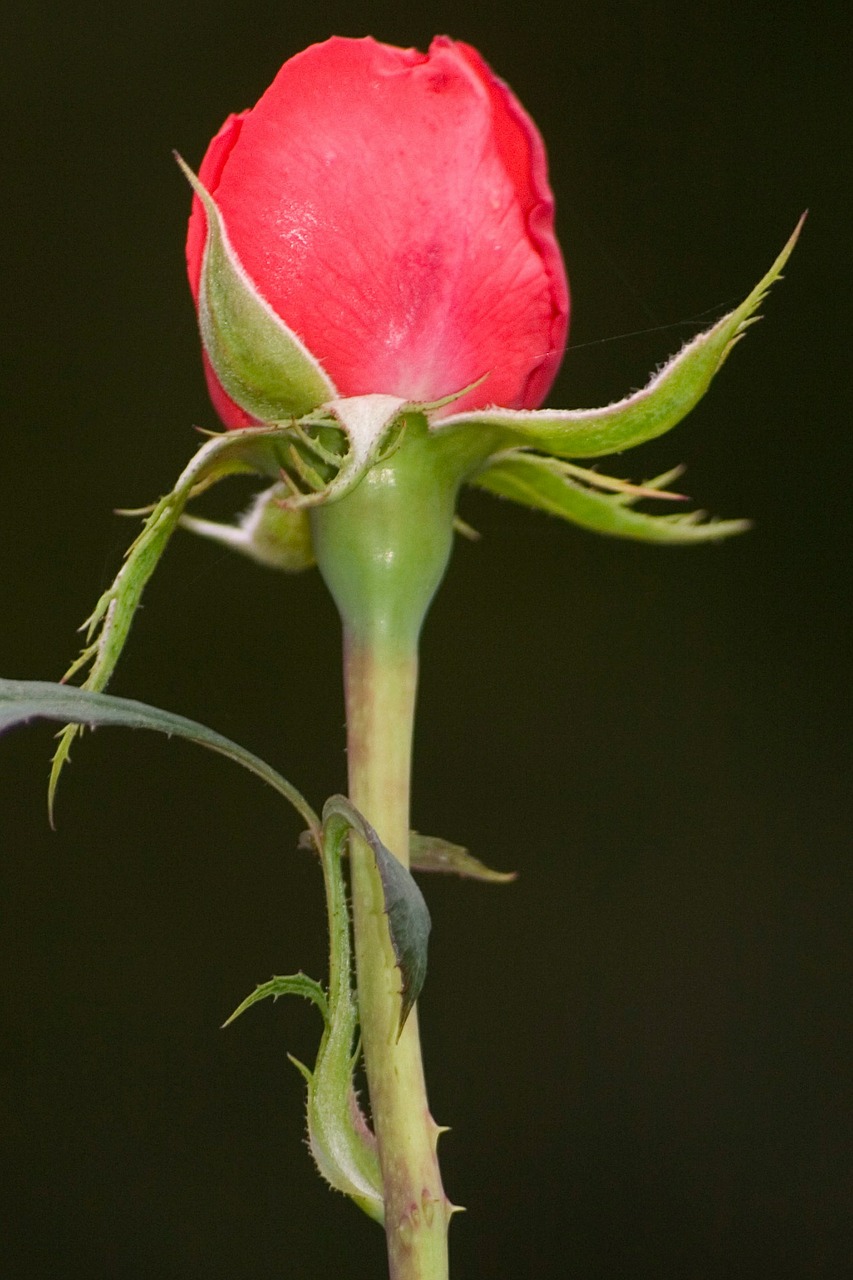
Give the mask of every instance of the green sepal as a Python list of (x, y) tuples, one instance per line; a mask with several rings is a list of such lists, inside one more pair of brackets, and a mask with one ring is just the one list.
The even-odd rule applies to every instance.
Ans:
[(429, 912), (422, 894), (410, 872), (385, 846), (374, 829), (344, 796), (332, 796), (323, 808), (323, 833), (328, 831), (345, 834), (350, 829), (366, 842), (374, 856), (381, 881), (392, 949), (401, 975), (401, 1006), (398, 1027), (398, 1038), (421, 991), (426, 976), (428, 940), (431, 927)]
[[(307, 507), (335, 501), (343, 497), (357, 485), (371, 466), (398, 446), (405, 430), (405, 421), (400, 419), (407, 409), (407, 402), (399, 397), (381, 394), (370, 394), (332, 400), (315, 414), (305, 416), (295, 427), (306, 450), (315, 455), (323, 466), (322, 470), (309, 467), (304, 457), (292, 449), (292, 464), (307, 491), (294, 491), (287, 503), (293, 507)], [(347, 451), (341, 456), (328, 452), (306, 433), (309, 428), (319, 432), (330, 427), (341, 430), (347, 441)]]
[(329, 1017), (328, 999), (322, 985), (301, 972), (293, 975), (275, 976), (266, 982), (258, 985), (253, 993), (244, 999), (222, 1025), (223, 1029), (230, 1025), (250, 1007), (261, 1000), (271, 997), (274, 1001), (284, 995), (292, 995), (311, 1000), (321, 1012), (324, 1022), (328, 1023)]
[(57, 683), (0, 679), (0, 732), (39, 718), (79, 726), (117, 726), (147, 729), (182, 738), (220, 754), (245, 768), (273, 788), (295, 808), (315, 836), (319, 836), (320, 825), (318, 817), (299, 791), (267, 763), (238, 744), (209, 728), (188, 718), (133, 700), (107, 695)]
[(259, 422), (272, 423), (304, 415), (338, 395), (334, 385), (317, 360), (259, 293), (236, 255), (216, 202), (177, 153), (176, 159), (206, 211), (207, 232), (199, 282), (198, 307), (199, 327), (204, 348), (218, 380), (231, 399)]
[(757, 318), (755, 314), (770, 287), (779, 277), (799, 235), (803, 218), (771, 267), (740, 306), (691, 341), (659, 370), (642, 390), (605, 407), (587, 410), (525, 410), (487, 409), (445, 417), (432, 425), (434, 433), (490, 431), (495, 450), (512, 446), (530, 447), (559, 457), (592, 458), (633, 447), (668, 432), (699, 402), (733, 347)]
[(267, 567), (290, 573), (299, 572), (314, 566), (314, 559), (309, 514), (305, 511), (288, 505), (287, 500), (293, 495), (291, 487), (280, 481), (256, 495), (247, 511), (232, 525), (184, 514), (179, 521), (181, 527), (206, 539), (228, 547)]
[[(211, 436), (192, 458), (171, 491), (143, 513), (146, 517), (142, 530), (127, 551), (121, 569), (81, 628), (87, 637), (85, 647), (63, 676), (65, 682), (88, 668), (84, 689), (103, 692), (119, 660), (144, 589), (177, 526), (181, 523), (187, 503), (227, 476), (256, 473), (277, 482), (257, 498), (242, 527), (234, 529), (187, 516), (186, 523), (193, 531), (229, 544), (265, 563), (293, 571), (314, 562), (311, 533), (303, 507), (336, 500), (358, 484), (365, 472), (386, 450), (395, 448), (406, 428), (406, 419), (398, 420), (398, 411), (403, 402), (398, 397), (368, 396), (337, 402), (326, 411), (283, 425), (245, 428)], [(51, 808), (59, 778), (79, 729), (71, 725), (61, 736), (52, 764), (49, 797)], [(306, 494), (300, 491), (292, 473), (300, 468), (303, 478), (311, 469), (305, 459), (309, 453), (324, 470), (314, 470), (317, 488)]]
[[(103, 691), (109, 682), (122, 651), (144, 590), (182, 516), (188, 501), (227, 476), (256, 473), (275, 476), (281, 473), (282, 458), (292, 442), (293, 434), (288, 426), (237, 430), (214, 436), (199, 449), (181, 475), (172, 491), (157, 502), (148, 514), (141, 531), (126, 553), (122, 566), (114, 581), (99, 599), (93, 612), (83, 625), (87, 644), (62, 678), (67, 681), (88, 667), (89, 671), (82, 688), (92, 691)], [(49, 789), (49, 801), (52, 808), (59, 777), (79, 728), (70, 725), (61, 735), (53, 761)]]
[(464, 847), (437, 837), (424, 836), (413, 830), (410, 834), (410, 865), (413, 870), (421, 872), (435, 872), (453, 874), (461, 877), (489, 883), (509, 883), (517, 879), (517, 872), (501, 872), (490, 868), (474, 856)]
[[(719, 540), (748, 530), (751, 522), (744, 520), (706, 520), (702, 511), (679, 512), (665, 515), (652, 515), (632, 509), (640, 498), (680, 499), (662, 488), (677, 472), (670, 472), (643, 486), (619, 485), (619, 481), (568, 465), (558, 459), (515, 451), (496, 456), (487, 468), (471, 479), (473, 485), (520, 504), (541, 510), (600, 534), (662, 544), (689, 544)], [(602, 480), (614, 491), (602, 493)], [(578, 481), (578, 474), (585, 475), (586, 483)]]

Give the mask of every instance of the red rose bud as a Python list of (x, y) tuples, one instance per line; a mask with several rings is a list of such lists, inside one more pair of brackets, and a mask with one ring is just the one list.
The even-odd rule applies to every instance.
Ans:
[[(454, 414), (493, 405), (530, 410), (540, 405), (556, 374), (566, 342), (569, 302), (565, 272), (553, 225), (553, 202), (542, 139), (517, 100), (472, 47), (438, 36), (427, 55), (375, 42), (334, 37), (289, 59), (254, 109), (229, 118), (211, 143), (201, 166), (199, 180), (216, 204), (195, 197), (187, 241), (188, 272), (205, 339), (207, 379), (215, 406), (226, 425), (237, 427), (311, 407), (324, 400), (380, 393), (411, 402), (433, 402), (471, 386), (451, 407)], [(218, 208), (219, 250), (230, 272), (229, 317), (248, 315), (247, 336), (236, 356), (221, 353), (240, 322), (222, 321), (213, 337), (205, 336), (202, 267)], [(269, 352), (267, 387), (296, 364), (293, 387), (283, 396), (240, 392), (244, 383), (264, 384), (265, 369), (245, 379), (249, 351)]]

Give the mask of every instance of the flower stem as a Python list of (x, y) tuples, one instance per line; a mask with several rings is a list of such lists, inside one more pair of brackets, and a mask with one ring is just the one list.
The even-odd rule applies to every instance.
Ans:
[[(378, 1142), (383, 1178), (389, 1269), (392, 1280), (442, 1280), (448, 1275), (447, 1226), (452, 1209), (443, 1190), (436, 1153), (439, 1129), (429, 1113), (415, 1009), (398, 1040), (400, 978), (390, 943), (381, 885), (372, 854), (361, 841), (352, 841), (352, 895), (360, 1016), (373, 1120)], [(345, 663), (350, 799), (375, 827), (383, 841), (403, 862), (408, 863), (410, 761), (417, 672), (417, 647), (365, 642), (360, 638), (345, 637)]]
[[(350, 798), (393, 854), (408, 866), (410, 769), (419, 634), (424, 617), (446, 567), (452, 544), (456, 492), (471, 458), (452, 443), (443, 448), (431, 436), (421, 414), (407, 415), (404, 441), (391, 455), (376, 463), (344, 498), (312, 509), (312, 534), (317, 563), (336, 602), (343, 622)], [(437, 1127), (428, 1108), (415, 1010), (398, 1038), (401, 980), (392, 950), (381, 885), (372, 854), (354, 837), (352, 843), (352, 894), (359, 1011), (371, 1107), (383, 1179), (385, 1219), (391, 1280), (447, 1280), (447, 1225), (453, 1209), (443, 1191), (436, 1155)]]

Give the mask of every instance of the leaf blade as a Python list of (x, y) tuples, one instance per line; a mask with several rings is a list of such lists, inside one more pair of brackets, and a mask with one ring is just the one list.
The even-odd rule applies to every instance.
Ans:
[(427, 951), (431, 920), (425, 900), (411, 873), (384, 845), (373, 827), (344, 796), (333, 796), (326, 802), (323, 812), (324, 830), (333, 823), (350, 829), (363, 839), (373, 853), (382, 886), (391, 943), (401, 978), (401, 1003), (398, 1038), (423, 987), (427, 970)]
[(292, 975), (275, 976), (264, 983), (258, 984), (254, 991), (242, 1001), (222, 1025), (222, 1029), (229, 1026), (250, 1007), (261, 1000), (271, 997), (274, 1001), (283, 995), (292, 995), (311, 1000), (319, 1009), (326, 1023), (328, 1023), (329, 1012), (326, 994), (321, 984), (300, 972)]
[(517, 879), (517, 872), (501, 872), (490, 868), (474, 856), (464, 847), (437, 837), (424, 836), (414, 830), (410, 835), (410, 864), (412, 869), (422, 872), (434, 872), (454, 874), (460, 877), (490, 883), (511, 883)]
[(319, 833), (319, 820), (311, 807), (298, 790), (262, 759), (216, 731), (188, 718), (132, 700), (49, 682), (0, 679), (0, 732), (36, 719), (42, 719), (91, 726), (117, 726), (151, 730), (179, 737), (231, 759), (268, 784), (291, 804), (314, 832)]
[[(83, 625), (86, 631), (86, 647), (65, 673), (64, 681), (90, 667), (82, 688), (91, 691), (104, 691), (121, 655), (146, 586), (178, 525), (189, 499), (227, 476), (250, 472), (277, 475), (280, 469), (278, 450), (292, 438), (289, 428), (271, 428), (249, 428), (215, 436), (202, 445), (184, 469), (173, 489), (156, 503), (147, 515), (141, 530), (128, 549), (118, 573), (110, 587), (100, 597), (93, 612)], [(75, 726), (69, 725), (59, 737), (59, 743), (53, 758), (48, 792), (49, 808), (52, 815), (58, 781), (78, 732)]]
[(352, 986), (352, 956), (349, 915), (342, 864), (347, 828), (342, 822), (327, 819), (325, 807), (323, 826), (316, 845), (320, 853), (326, 894), (329, 935), (329, 1013), (313, 1073), (304, 1073), (308, 1082), (307, 1118), (310, 1148), (320, 1174), (335, 1188), (350, 1196), (369, 1216), (382, 1223), (384, 1217), (384, 1192), (375, 1139), (360, 1109), (352, 1081), (355, 1064), (353, 1044), (359, 1014)]

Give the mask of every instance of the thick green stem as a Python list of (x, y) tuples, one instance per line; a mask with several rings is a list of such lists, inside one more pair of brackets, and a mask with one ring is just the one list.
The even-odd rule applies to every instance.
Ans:
[[(429, 1112), (421, 1056), (416, 1010), (411, 1014), (398, 1041), (400, 977), (390, 943), (381, 885), (372, 854), (361, 841), (352, 841), (352, 896), (360, 1015), (372, 1113), (378, 1140), (383, 1179), (389, 1266), (391, 1280), (441, 1280), (448, 1275), (447, 1235), (450, 1207), (443, 1190), (436, 1153), (438, 1129)], [(402, 860), (408, 862), (410, 755), (417, 669), (417, 653), (372, 646), (348, 638), (345, 653), (350, 799), (376, 828), (384, 843)]]
[[(390, 458), (376, 464), (347, 496), (312, 512), (313, 540), (319, 566), (341, 612), (344, 631), (350, 798), (404, 865), (408, 863), (411, 746), (417, 677), (417, 647), (421, 624), (450, 554), (456, 491), (471, 460), (431, 439), (423, 419), (413, 414), (403, 444)], [(437, 1127), (428, 1108), (415, 1010), (398, 1039), (401, 982), (391, 946), (382, 890), (372, 854), (356, 839), (352, 841), (352, 893), (359, 1010), (372, 1114), (382, 1169), (389, 1264), (391, 1280), (447, 1280), (447, 1228), (452, 1208), (443, 1190), (436, 1154)]]

